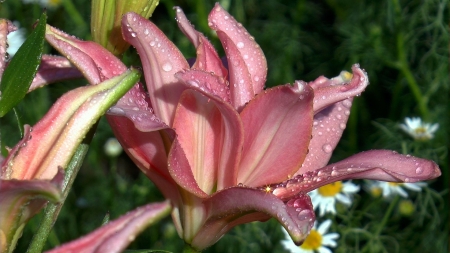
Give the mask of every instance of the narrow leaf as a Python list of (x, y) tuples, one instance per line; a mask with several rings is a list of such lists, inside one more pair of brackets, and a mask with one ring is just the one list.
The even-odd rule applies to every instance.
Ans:
[(42, 56), (46, 23), (47, 15), (43, 12), (36, 27), (11, 60), (3, 75), (0, 86), (1, 95), (0, 100), (0, 117), (2, 117), (16, 105), (19, 101), (23, 99), (29, 88), (37, 71)]

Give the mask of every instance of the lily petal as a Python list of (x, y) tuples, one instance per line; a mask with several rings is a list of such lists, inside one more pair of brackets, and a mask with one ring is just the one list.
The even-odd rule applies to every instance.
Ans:
[(170, 126), (172, 126), (176, 106), (182, 92), (185, 88), (174, 75), (176, 73), (184, 69), (188, 69), (189, 65), (182, 54), (178, 49), (164, 34), (159, 28), (148, 20), (133, 12), (129, 12), (123, 16), (122, 23), (122, 32), (124, 39), (136, 48), (140, 56), (144, 71), (145, 78), (153, 109), (157, 116)]
[(263, 90), (266, 81), (267, 69), (267, 63), (264, 54), (259, 46), (249, 34), (245, 28), (239, 23), (217, 3), (210, 13), (208, 19), (210, 27), (217, 32), (226, 54), (228, 62), (230, 88), (232, 105), (240, 112), (244, 105)]
[(217, 179), (217, 163), (221, 148), (221, 137), (220, 130), (222, 125), (220, 112), (214, 104), (207, 102), (208, 98), (192, 90), (186, 90), (182, 95), (179, 102), (173, 127), (177, 130), (177, 138), (179, 143), (183, 149), (195, 179), (202, 191), (208, 194), (212, 193), (215, 187)]
[(346, 126), (347, 121), (350, 114), (350, 110), (353, 98), (350, 98), (334, 104), (315, 114), (314, 117), (312, 136), (309, 146), (309, 151), (304, 162), (295, 175), (302, 174), (309, 171), (312, 171), (327, 165), (330, 158), (341, 137)]
[[(241, 148), (243, 144), (243, 126), (238, 114), (229, 103), (228, 89), (223, 78), (203, 71), (193, 70), (176, 73), (176, 77), (183, 81), (189, 88), (197, 91), (205, 96), (203, 99), (196, 96), (198, 107), (195, 111), (192, 107), (189, 111), (184, 111), (184, 115), (177, 113), (176, 128), (179, 135), (188, 140), (205, 140), (204, 144), (210, 147), (204, 149), (216, 152), (212, 158), (214, 159), (214, 167), (200, 166), (197, 173), (202, 174), (202, 170), (213, 170), (217, 171), (216, 179), (216, 191), (236, 185), (236, 181), (238, 165), (241, 155)], [(189, 122), (185, 115), (187, 114), (198, 123), (190, 129), (192, 130), (190, 137), (184, 136), (189, 128), (185, 125)], [(214, 113), (208, 114), (204, 113), (207, 107)], [(184, 148), (186, 152), (190, 152), (195, 149), (195, 146), (189, 149)], [(195, 153), (185, 154), (189, 157), (194, 157)], [(199, 129), (198, 125), (206, 126)], [(210, 128), (210, 131), (203, 131)], [(201, 155), (208, 155), (200, 152)], [(197, 124), (201, 122), (204, 124)]]
[(100, 116), (104, 114), (109, 107), (129, 90), (139, 77), (138, 71), (128, 71), (122, 75), (109, 80), (97, 85), (80, 87), (65, 94), (54, 104), (50, 110), (33, 128), (26, 127), (24, 139), (9, 153), (7, 158), (3, 161), (1, 174), (7, 176), (7, 179), (50, 179), (54, 177), (59, 167), (65, 168), (72, 156), (75, 149), (82, 140), (87, 132)]
[(47, 84), (65, 80), (74, 79), (83, 77), (82, 73), (68, 61), (65, 57), (48, 55), (42, 55), (41, 63), (34, 79), (33, 80), (28, 92), (30, 92)]
[(49, 43), (62, 54), (68, 58), (83, 74), (91, 84), (97, 84), (105, 80), (118, 75), (126, 71), (126, 66), (111, 53), (95, 42), (87, 41), (82, 41), (55, 28), (47, 25), (46, 34), (46, 38)]
[(352, 66), (353, 77), (348, 84), (344, 78), (342, 83), (336, 83), (334, 79), (328, 82), (322, 82), (325, 80), (321, 77), (319, 77), (319, 80), (314, 82), (310, 84), (314, 90), (314, 112), (316, 113), (329, 106), (337, 102), (356, 96), (360, 95), (361, 91), (362, 93), (369, 83), (367, 75), (359, 66), (360, 65), (356, 64)]
[(359, 153), (343, 160), (320, 169), (304, 173), (276, 186), (277, 187), (272, 193), (283, 199), (287, 199), (299, 193), (305, 193), (322, 186), (334, 182), (349, 179), (369, 179), (396, 182), (414, 182), (433, 179), (441, 175), (439, 168), (433, 161), (423, 159), (408, 155), (397, 154), (397, 152), (388, 150), (372, 150)]
[(183, 149), (176, 138), (172, 144), (171, 150), (168, 157), (168, 168), (171, 175), (173, 179), (178, 185), (194, 195), (200, 198), (204, 198), (209, 197), (198, 185), (188, 159)]
[(257, 187), (283, 181), (287, 179), (287, 175), (293, 175), (298, 169), (303, 162), (306, 155), (311, 135), (312, 121), (313, 117), (312, 112), (312, 105), (313, 93), (311, 88), (307, 85), (298, 84), (298, 86), (292, 87), (289, 85), (274, 87), (255, 97), (244, 109), (241, 113), (241, 118), (244, 125), (244, 133), (245, 133), (242, 159), (238, 174), (237, 182), (248, 186)]
[(47, 252), (48, 253), (76, 253), (81, 252), (86, 253), (105, 252), (112, 253), (124, 251), (129, 244), (133, 241), (135, 237), (147, 227), (159, 221), (169, 213), (171, 208), (169, 202), (166, 202), (150, 204), (136, 209), (124, 215), (118, 219), (107, 224), (101, 227), (89, 234), (79, 239), (63, 245)]
[(22, 233), (22, 229), (29, 219), (39, 212), (40, 209), (45, 206), (48, 200), (55, 202), (59, 201), (61, 193), (60, 188), (63, 178), (63, 173), (59, 173), (52, 181), (46, 180), (0, 180), (0, 252), (12, 252), (13, 249), (18, 239)]
[(196, 62), (193, 64), (192, 69), (197, 69), (212, 73), (223, 78), (226, 78), (228, 72), (222, 63), (222, 60), (221, 60), (213, 46), (203, 34), (195, 30), (194, 28), (188, 20), (185, 15), (181, 8), (177, 7), (173, 7), (176, 9), (176, 17), (178, 25), (181, 31), (187, 36), (189, 40), (193, 43), (197, 50), (197, 55)]
[(205, 208), (208, 215), (205, 223), (194, 239), (191, 244), (194, 248), (201, 249), (205, 248), (211, 245), (221, 238), (225, 233), (235, 226), (246, 222), (258, 220), (265, 220), (270, 217), (277, 219), (289, 232), (293, 240), (299, 244), (305, 239), (313, 225), (315, 218), (313, 208), (308, 195), (300, 195), (285, 204), (285, 203), (272, 194), (251, 188), (241, 187), (233, 187), (216, 193), (208, 199), (204, 201)]

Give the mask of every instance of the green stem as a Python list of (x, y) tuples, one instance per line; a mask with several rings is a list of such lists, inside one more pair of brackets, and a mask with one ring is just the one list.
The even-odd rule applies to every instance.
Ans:
[(411, 91), (419, 107), (419, 110), (423, 118), (427, 119), (429, 115), (428, 109), (424, 97), (416, 80), (408, 64), (406, 55), (404, 47), (404, 36), (402, 32), (397, 35), (397, 45), (399, 65), (399, 69), (404, 76)]
[(78, 172), (87, 153), (89, 146), (85, 143), (81, 143), (77, 149), (68, 166), (65, 172), (65, 176), (62, 188), (62, 197), (60, 202), (55, 204), (50, 202), (45, 209), (44, 213), (44, 217), (40, 225), (38, 230), (35, 235), (34, 235), (27, 251), (27, 253), (38, 253), (42, 252), (45, 244), (54, 224), (65, 201)]
[(411, 91), (418, 105), (421, 116), (425, 119), (429, 119), (429, 112), (427, 106), (427, 102), (423, 95), (417, 82), (409, 66), (408, 61), (406, 56), (405, 45), (405, 41), (404, 34), (401, 30), (401, 19), (402, 21), (401, 6), (399, 0), (393, 0), (394, 9), (395, 13), (395, 25), (399, 30), (399, 31), (396, 37), (397, 57), (398, 57), (397, 61), (395, 65), (400, 71), (404, 76)]
[(391, 202), (386, 212), (385, 213), (383, 218), (374, 234), (372, 234), (370, 238), (371, 238), (364, 246), (360, 251), (361, 252), (371, 252), (372, 240), (377, 240), (382, 231), (385, 227), (391, 215), (399, 200), (399, 196), (397, 194)]
[(198, 253), (201, 251), (198, 251), (191, 247), (189, 244), (185, 243), (185, 246), (183, 250), (183, 253)]
[(374, 237), (378, 237), (381, 233), (388, 221), (390, 217), (392, 212), (396, 206), (399, 200), (399, 196), (397, 194), (391, 202), (385, 214), (374, 235)]
[(68, 15), (79, 29), (82, 31), (86, 31), (88, 27), (88, 26), (84, 19), (78, 11), (78, 10), (74, 5), (71, 0), (63, 0), (62, 3), (63, 6), (66, 11), (69, 15)]

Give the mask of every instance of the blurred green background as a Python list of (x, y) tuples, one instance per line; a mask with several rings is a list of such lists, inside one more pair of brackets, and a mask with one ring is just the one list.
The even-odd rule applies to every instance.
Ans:
[[(332, 231), (337, 231), (342, 235), (334, 252), (390, 252), (448, 252), (449, 209), (448, 194), (449, 178), (448, 167), (449, 27), (449, 2), (444, 0), (414, 1), (405, 0), (355, 1), (348, 0), (308, 1), (283, 1), (229, 0), (219, 2), (254, 36), (266, 55), (269, 69), (267, 87), (288, 83), (298, 80), (311, 81), (321, 75), (329, 77), (337, 76), (341, 70), (350, 70), (352, 64), (358, 63), (369, 73), (370, 85), (362, 95), (355, 99), (347, 129), (331, 160), (340, 160), (355, 153), (370, 149), (391, 149), (436, 161), (443, 171), (443, 176), (431, 183), (430, 187), (412, 197), (416, 212), (407, 218), (395, 212), (379, 238), (371, 240), (370, 236), (389, 203), (380, 199), (374, 200), (361, 190), (350, 210), (341, 209), (333, 219)], [(90, 148), (89, 153), (47, 244), (47, 249), (82, 236), (99, 226), (107, 212), (113, 219), (138, 206), (163, 199), (154, 185), (142, 175), (125, 154), (113, 159), (104, 155), (103, 146), (112, 133), (106, 121), (102, 118)], [(223, 51), (217, 38), (207, 26), (207, 16), (215, 1), (177, 0), (163, 0), (159, 5), (151, 18), (181, 50), (187, 58), (195, 57), (195, 51), (176, 25), (173, 6), (180, 6), (197, 29), (207, 35), (223, 56)], [(285, 252), (279, 241), (284, 237), (277, 221), (243, 225), (235, 228), (206, 252)], [(83, 39), (90, 39), (90, 0), (62, 0), (47, 8), (48, 23), (68, 33)], [(87, 83), (84, 79), (48, 86), (29, 94), (17, 107), (22, 123), (34, 125), (59, 96), (68, 90)], [(169, 217), (140, 235), (129, 249), (160, 249), (175, 252), (182, 251), (183, 243), (178, 237)], [(40, 15), (43, 7), (38, 4), (7, 0), (0, 4), (0, 17), (20, 22), (21, 27), (30, 32), (32, 25)], [(421, 142), (414, 141), (397, 127), (405, 117), (419, 116), (428, 123), (439, 123), (440, 127), (432, 140)], [(1, 128), (2, 143), (12, 147), (20, 138), (15, 117), (8, 114)], [(38, 216), (27, 226), (16, 252), (25, 252), (28, 240), (39, 224)], [(136, 66), (140, 64), (133, 48), (124, 57), (125, 64)], [(371, 201), (379, 201), (379, 208), (365, 209)], [(47, 53), (56, 54), (47, 44)], [(363, 248), (367, 242), (375, 244), (368, 248)]]

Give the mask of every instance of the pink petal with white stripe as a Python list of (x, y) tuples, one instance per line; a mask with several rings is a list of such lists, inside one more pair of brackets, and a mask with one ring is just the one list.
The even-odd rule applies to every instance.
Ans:
[[(238, 165), (241, 155), (241, 148), (243, 144), (243, 128), (242, 123), (238, 114), (228, 102), (228, 90), (225, 82), (222, 78), (207, 72), (196, 70), (191, 70), (175, 74), (181, 80), (190, 88), (206, 96), (202, 98), (196, 96), (199, 100), (203, 100), (203, 107), (200, 103), (197, 110), (192, 109), (187, 111), (192, 113), (191, 117), (196, 120), (197, 123), (202, 122), (201, 126), (207, 126), (212, 129), (208, 138), (205, 134), (207, 132), (201, 132), (205, 127), (200, 128), (196, 126), (193, 129), (195, 134), (190, 136), (194, 140), (198, 140), (202, 139), (209, 140), (203, 144), (214, 146), (217, 153), (214, 164), (214, 168), (217, 171), (217, 190), (233, 186), (236, 182)], [(177, 132), (179, 136), (186, 134), (186, 122), (192, 122), (177, 113), (177, 119), (178, 123)], [(211, 109), (211, 114), (204, 113), (202, 107)], [(203, 170), (209, 170), (214, 169), (205, 166)], [(200, 166), (198, 173), (202, 174)], [(216, 116), (215, 120), (211, 119)]]

